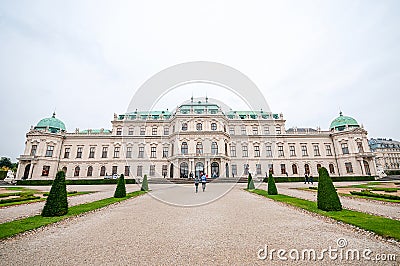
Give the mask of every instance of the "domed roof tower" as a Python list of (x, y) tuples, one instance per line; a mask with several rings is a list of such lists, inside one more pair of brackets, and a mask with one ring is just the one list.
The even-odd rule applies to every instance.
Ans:
[(333, 131), (342, 131), (346, 129), (346, 128), (350, 129), (351, 128), (358, 128), (360, 127), (358, 123), (354, 118), (347, 116), (343, 116), (342, 112), (340, 112), (340, 115), (331, 122), (330, 126), (330, 130)]
[(41, 130), (47, 130), (53, 133), (65, 132), (66, 130), (65, 124), (60, 120), (55, 117), (55, 111), (52, 116), (52, 117), (41, 119), (38, 123), (34, 128), (34, 129)]

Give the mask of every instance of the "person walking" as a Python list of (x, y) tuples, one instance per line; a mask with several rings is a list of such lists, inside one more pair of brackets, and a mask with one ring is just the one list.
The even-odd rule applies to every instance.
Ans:
[(207, 180), (206, 178), (206, 174), (204, 172), (201, 177), (201, 180), (203, 192), (205, 191), (206, 185), (206, 180)]
[(313, 177), (310, 173), (309, 180), (313, 186)]
[(309, 182), (307, 172), (305, 175), (305, 179), (304, 184), (308, 183)]
[(196, 176), (194, 181), (195, 187), (195, 192), (198, 193), (198, 188), (200, 181), (200, 180), (199, 176)]

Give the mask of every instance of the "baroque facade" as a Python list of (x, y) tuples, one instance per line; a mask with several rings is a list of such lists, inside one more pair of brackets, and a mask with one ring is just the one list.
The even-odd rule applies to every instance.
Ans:
[(333, 120), (328, 130), (305, 128), (294, 128), (286, 129), (283, 115), (262, 111), (241, 111), (223, 110), (221, 106), (207, 98), (192, 99), (176, 108), (173, 112), (165, 111), (137, 111), (114, 116), (111, 130), (77, 130), (68, 133), (63, 122), (54, 116), (43, 119), (26, 134), (26, 143), (24, 153), (18, 158), (19, 163), (17, 179), (44, 179), (53, 178), (58, 170), (64, 170), (68, 179), (89, 178), (104, 178), (111, 175), (125, 174), (126, 178), (138, 178), (146, 174), (150, 177), (184, 178), (204, 172), (211, 177), (236, 177), (247, 176), (249, 172), (261, 178), (271, 171), (276, 176), (286, 176), (295, 177), (307, 174), (317, 176), (319, 167), (326, 167), (332, 176), (355, 176), (376, 175), (374, 156), (368, 145), (367, 132), (353, 118), (341, 115)]
[(371, 138), (369, 142), (370, 149), (374, 152), (376, 164), (378, 171), (396, 171), (400, 170), (400, 142), (392, 139), (380, 138), (375, 139)]

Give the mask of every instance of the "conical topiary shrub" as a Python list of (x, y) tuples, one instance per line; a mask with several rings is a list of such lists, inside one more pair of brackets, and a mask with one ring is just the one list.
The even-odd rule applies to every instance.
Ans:
[(276, 185), (274, 179), (271, 172), (270, 174), (269, 172), (268, 183), (268, 195), (277, 195), (278, 193)]
[(41, 215), (44, 217), (49, 217), (60, 216), (64, 215), (68, 213), (68, 209), (67, 192), (65, 179), (65, 175), (64, 171), (58, 171), (54, 180), (52, 186)]
[(141, 191), (148, 191), (148, 184), (147, 175), (144, 175), (143, 182), (142, 181)]
[(250, 173), (249, 172), (248, 179), (247, 189), (255, 189), (254, 183), (252, 177)]
[(326, 211), (338, 211), (342, 210), (342, 206), (340, 200), (330, 177), (326, 168), (322, 167), (318, 170), (319, 174), (318, 185), (317, 203), (318, 209), (320, 209)]
[(126, 189), (124, 176), (125, 175), (121, 174), (118, 180), (117, 186), (114, 194), (114, 198), (121, 198), (126, 197)]

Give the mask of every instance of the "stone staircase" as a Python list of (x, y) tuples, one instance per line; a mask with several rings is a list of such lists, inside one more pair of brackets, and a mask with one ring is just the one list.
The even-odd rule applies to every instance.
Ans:
[[(150, 178), (152, 179), (148, 179), (148, 183), (151, 184), (172, 184), (170, 183), (179, 184), (193, 184), (194, 180), (193, 179), (185, 178)], [(236, 178), (226, 178), (221, 177), (217, 178), (211, 178), (207, 179), (207, 183), (247, 183), (247, 177), (242, 177), (238, 179)]]

